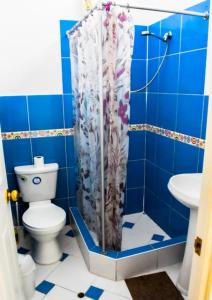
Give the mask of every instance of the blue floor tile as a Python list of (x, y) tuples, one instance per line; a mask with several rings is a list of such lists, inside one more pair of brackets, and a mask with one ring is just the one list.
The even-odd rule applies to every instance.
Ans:
[(97, 300), (100, 298), (104, 291), (103, 289), (98, 288), (94, 286), (90, 286), (88, 290), (86, 291), (85, 296), (92, 299)]
[(18, 253), (21, 254), (25, 254), (29, 252), (29, 249), (23, 248), (25, 247), (21, 247), (18, 249)]
[(70, 237), (74, 237), (74, 235), (73, 230), (69, 230), (65, 235)]
[(123, 225), (123, 227), (127, 228), (132, 229), (135, 224), (130, 222), (125, 222)]
[(60, 257), (60, 261), (64, 261), (69, 255), (70, 254), (63, 253), (61, 259)]
[(154, 234), (151, 239), (156, 241), (160, 241), (160, 242), (164, 240), (164, 236), (162, 235)]
[(52, 283), (44, 280), (44, 281), (41, 282), (36, 288), (36, 290), (44, 294), (46, 294), (56, 285)]

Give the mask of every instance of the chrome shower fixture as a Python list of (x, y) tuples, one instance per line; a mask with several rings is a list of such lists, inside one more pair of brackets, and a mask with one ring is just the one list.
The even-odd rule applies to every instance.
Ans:
[(152, 32), (148, 31), (143, 31), (140, 33), (144, 36), (153, 36), (157, 38), (166, 43), (168, 40), (172, 38), (172, 32), (170, 31), (165, 33), (163, 37), (159, 36)]

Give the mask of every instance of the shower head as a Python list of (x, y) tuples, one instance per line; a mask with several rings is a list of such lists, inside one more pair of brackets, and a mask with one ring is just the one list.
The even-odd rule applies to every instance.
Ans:
[(159, 36), (152, 32), (148, 31), (143, 31), (140, 33), (144, 36), (153, 36), (159, 39), (164, 42), (166, 42), (170, 39), (172, 38), (172, 32), (170, 31), (165, 33), (163, 37)]

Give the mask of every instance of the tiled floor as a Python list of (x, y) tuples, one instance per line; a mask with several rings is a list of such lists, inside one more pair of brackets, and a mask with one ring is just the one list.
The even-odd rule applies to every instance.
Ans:
[[(66, 235), (66, 233), (70, 231), (70, 226), (66, 226), (60, 236), (60, 242), (62, 247), (63, 253), (68, 254), (63, 260), (51, 265), (36, 265), (36, 285), (37, 289), (32, 300), (48, 299), (49, 300), (69, 300), (80, 299), (77, 295), (81, 292), (85, 294), (84, 299), (116, 300), (121, 300), (132, 299), (124, 280), (116, 282), (92, 274), (88, 271), (75, 238), (70, 234)], [(173, 265), (165, 269), (175, 284), (180, 265)], [(30, 245), (29, 241), (27, 238), (21, 246), (25, 249), (29, 249)], [(134, 220), (128, 218), (128, 222), (133, 222)], [(157, 231), (156, 234), (163, 234)], [(135, 222), (135, 227), (136, 226), (137, 222)]]
[[(126, 250), (146, 245), (154, 243), (160, 241), (170, 239), (170, 238), (154, 221), (145, 214), (143, 213), (134, 213), (136, 214), (125, 215), (123, 218), (122, 244), (122, 250)], [(96, 236), (95, 232), (90, 232), (96, 244), (98, 246), (98, 242)]]

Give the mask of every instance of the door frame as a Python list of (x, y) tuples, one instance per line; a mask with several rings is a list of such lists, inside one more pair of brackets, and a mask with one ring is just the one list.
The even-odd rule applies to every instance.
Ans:
[(207, 300), (212, 299), (212, 102), (211, 104), (212, 98), (212, 6), (210, 6), (209, 30), (208, 39), (208, 45), (206, 67), (205, 92), (205, 95), (209, 95), (208, 113), (206, 139), (204, 158), (203, 173), (200, 203), (197, 224), (196, 235), (202, 239), (202, 247), (200, 257), (194, 252), (192, 263), (191, 278), (189, 292), (189, 300)]

